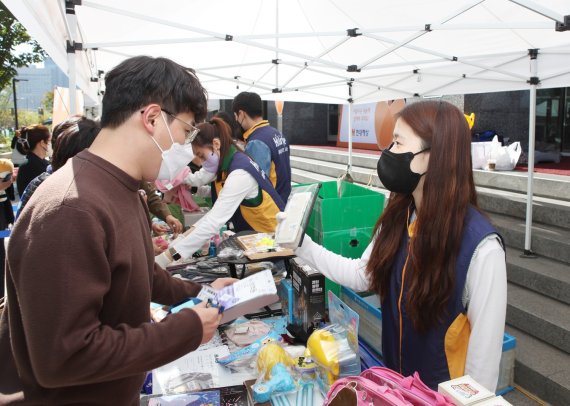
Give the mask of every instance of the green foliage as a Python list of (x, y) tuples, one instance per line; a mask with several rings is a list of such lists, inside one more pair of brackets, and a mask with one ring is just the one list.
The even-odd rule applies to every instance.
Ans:
[[(17, 74), (16, 68), (25, 67), (31, 64), (43, 61), (46, 55), (38, 43), (30, 37), (23, 25), (18, 22), (3, 3), (0, 3), (0, 89), (6, 87)], [(32, 52), (27, 52), (17, 53), (15, 49), (17, 46), (26, 44), (31, 46)]]
[(49, 117), (51, 117), (53, 113), (54, 91), (52, 90), (47, 92), (46, 92), (42, 100), (41, 104), (43, 108), (44, 112), (44, 116)]
[[(0, 129), (7, 128), (13, 128), (14, 124), (14, 116), (12, 96), (12, 90), (11, 86), (8, 86), (1, 91), (0, 92)], [(45, 110), (43, 115), (40, 115), (37, 111), (33, 111), (18, 109), (18, 122), (20, 127), (40, 123), (47, 118)]]

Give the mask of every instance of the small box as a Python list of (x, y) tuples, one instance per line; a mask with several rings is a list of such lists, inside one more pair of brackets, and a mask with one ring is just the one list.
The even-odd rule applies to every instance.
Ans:
[(292, 284), (294, 296), (293, 311), (293, 324), (302, 327), (303, 331), (307, 332), (312, 328), (318, 328), (320, 324), (325, 318), (325, 277), (320, 273), (312, 268), (299, 258), (295, 258), (291, 260), (292, 276)]
[(293, 316), (294, 308), (293, 310), (294, 296), (292, 284), (291, 279), (282, 279), (279, 285), (278, 290), (278, 294), (280, 298), (282, 312), (287, 324), (293, 324)]
[(498, 396), (498, 397), (493, 398), (482, 402), (477, 404), (476, 406), (513, 406), (512, 404), (505, 400), (502, 396)]
[(514, 372), (515, 358), (516, 338), (510, 335), (505, 333), (503, 342), (502, 353), (500, 362), (498, 382), (497, 384), (496, 395), (503, 395), (514, 389)]
[(484, 400), (490, 399), (495, 397), (495, 394), (485, 388), (468, 375), (441, 383), (438, 386), (438, 392), (449, 396), (457, 406), (468, 406), (473, 405)]

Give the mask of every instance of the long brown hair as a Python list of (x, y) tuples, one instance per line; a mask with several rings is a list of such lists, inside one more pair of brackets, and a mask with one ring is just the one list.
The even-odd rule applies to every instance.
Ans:
[(221, 146), (220, 149), (220, 156), (217, 174), (217, 180), (222, 181), (222, 164), (226, 156), (230, 151), (230, 146), (233, 144), (232, 131), (229, 125), (222, 119), (218, 117), (214, 117), (209, 121), (198, 124), (197, 127), (200, 131), (194, 140), (193, 144), (200, 147), (212, 147), (214, 138), (219, 138)]
[[(423, 140), (424, 145), (430, 147), (430, 157), (424, 181), (422, 203), (417, 213), (413, 237), (410, 242), (407, 274), (404, 281), (407, 285), (407, 300), (406, 307), (415, 328), (422, 333), (442, 321), (455, 284), (455, 267), (464, 227), (463, 221), (470, 205), (477, 207), (471, 160), (470, 133), (464, 115), (452, 104), (441, 101), (423, 101), (408, 105), (396, 116), (411, 127), (415, 134)], [(374, 234), (376, 239), (367, 267), (367, 272), (373, 289), (384, 299), (388, 291), (392, 268), (407, 227), (408, 212), (413, 204), (413, 196), (391, 193), (389, 203), (375, 226)]]

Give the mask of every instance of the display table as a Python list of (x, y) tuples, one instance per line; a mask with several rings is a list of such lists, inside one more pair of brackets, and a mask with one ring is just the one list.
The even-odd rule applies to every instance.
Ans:
[[(246, 265), (256, 263), (268, 261), (273, 263), (285, 260), (285, 266), (289, 274), (287, 258), (288, 260), (296, 256), (294, 255), (273, 255), (266, 258), (250, 259), (245, 256), (237, 259), (223, 259), (218, 257), (219, 262), (226, 264), (229, 266), (231, 277), (238, 278), (237, 270), (237, 266), (241, 266), (241, 272), (239, 276), (239, 280), (243, 278), (245, 274)], [(242, 249), (237, 242), (237, 237), (254, 234), (257, 232), (253, 231), (243, 231), (233, 235), (229, 238), (221, 242), (218, 248), (218, 252), (226, 248), (231, 248)]]

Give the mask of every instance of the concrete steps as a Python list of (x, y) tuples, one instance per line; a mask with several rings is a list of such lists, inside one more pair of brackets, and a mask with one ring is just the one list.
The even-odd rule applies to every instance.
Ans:
[[(531, 248), (539, 257), (530, 259), (521, 257), (524, 248), (527, 176), (525, 172), (493, 172), (474, 170), (474, 178), (477, 189), (479, 206), (485, 211), (504, 238), (507, 248), (508, 303), (506, 331), (517, 338), (517, 351), (515, 371), (515, 382), (535, 395), (554, 405), (570, 405), (570, 177), (556, 175), (534, 174), (534, 184), (532, 241)], [(335, 180), (345, 172), (348, 159), (346, 151), (293, 146), (291, 150), (292, 178), (294, 182), (303, 183)], [(376, 166), (379, 154), (354, 154), (352, 173), (355, 181), (370, 188), (387, 194), (376, 174)]]
[[(478, 204), (485, 212), (499, 213), (525, 220), (526, 216), (526, 206), (527, 198), (524, 194), (478, 186), (476, 187), (478, 196)], [(533, 201), (533, 223), (537, 223), (570, 229), (570, 201), (534, 196)]]
[[(537, 255), (556, 260), (570, 265), (570, 230), (562, 228), (534, 223), (532, 228), (531, 243), (532, 249)], [(525, 228), (525, 220), (496, 213), (489, 213), (491, 221), (503, 237), (507, 246), (517, 249), (521, 252), (524, 248)]]
[(511, 283), (508, 285), (507, 306), (507, 324), (525, 332), (565, 352), (570, 354), (570, 305), (555, 300), (520, 286)]
[(538, 397), (556, 406), (570, 405), (570, 355), (567, 353), (547, 344), (523, 331), (508, 325), (505, 332), (517, 338), (515, 369), (515, 382)]
[(507, 257), (507, 273), (508, 281), (517, 285), (522, 286), (563, 303), (570, 304), (570, 267), (566, 264), (542, 257), (532, 258), (523, 258), (519, 249), (508, 248), (506, 253)]

